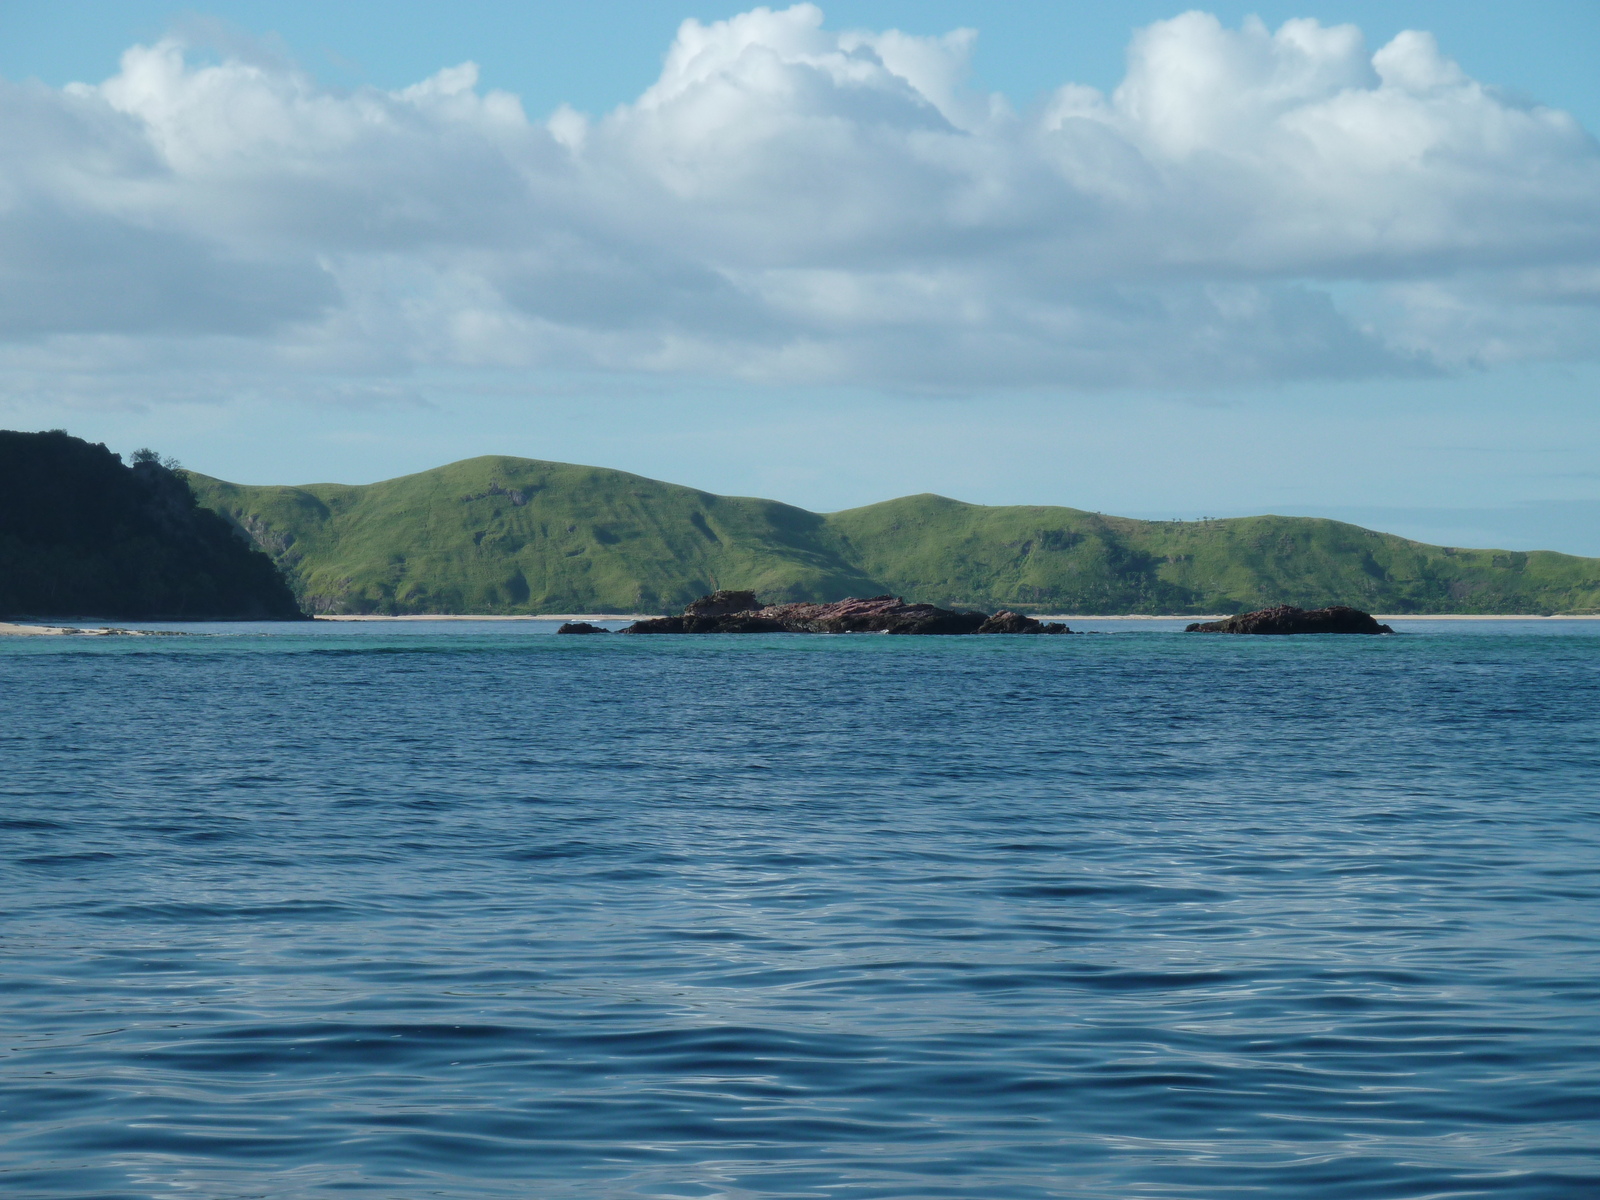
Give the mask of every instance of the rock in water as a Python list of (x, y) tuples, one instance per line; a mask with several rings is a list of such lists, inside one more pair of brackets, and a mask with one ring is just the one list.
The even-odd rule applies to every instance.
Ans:
[(1058, 622), (1043, 623), (1033, 618), (1007, 610), (1000, 610), (983, 622), (975, 632), (982, 634), (1063, 634), (1071, 632), (1066, 625)]
[(737, 633), (780, 632), (793, 632), (777, 621), (766, 619), (754, 610), (713, 616), (689, 615), (642, 620), (617, 632), (625, 634)]
[(801, 603), (773, 606), (762, 610), (762, 615), (775, 620), (796, 632), (834, 633), (873, 632), (911, 635), (924, 634), (965, 634), (975, 632), (985, 619), (985, 614), (943, 609), (927, 604), (907, 604), (899, 597), (883, 595), (869, 598), (853, 598), (825, 604)]
[(1232, 616), (1220, 621), (1189, 624), (1185, 632), (1274, 635), (1305, 634), (1393, 634), (1392, 628), (1375, 620), (1370, 614), (1345, 606), (1337, 605), (1315, 610), (1306, 610), (1293, 606), (1281, 605), (1270, 608)]
[(585, 622), (566, 622), (557, 631), (557, 635), (576, 635), (609, 634), (610, 630)]
[(888, 595), (865, 598), (852, 598), (830, 603), (800, 603), (761, 605), (752, 591), (718, 591), (689, 604), (682, 615), (641, 621), (619, 632), (635, 634), (795, 632), (799, 633), (845, 633), (872, 632), (905, 635), (951, 635), (981, 633), (1070, 633), (1060, 623), (1044, 624), (1019, 614), (1003, 612), (989, 618), (984, 613), (944, 609), (928, 604), (908, 604), (901, 598)]

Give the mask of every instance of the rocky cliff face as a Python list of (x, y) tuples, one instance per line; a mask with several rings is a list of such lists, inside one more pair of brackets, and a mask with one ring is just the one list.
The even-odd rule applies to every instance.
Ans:
[(831, 603), (795, 603), (763, 606), (752, 591), (718, 591), (689, 604), (681, 616), (641, 621), (619, 632), (630, 634), (725, 633), (882, 633), (902, 635), (951, 635), (989, 633), (1060, 634), (1070, 632), (1063, 624), (1042, 622), (1004, 610), (991, 617), (983, 613), (944, 609), (928, 604), (906, 604), (901, 598), (887, 595), (865, 598), (851, 598)]
[(61, 432), (31, 433), (0, 431), (0, 616), (142, 620), (303, 619), (292, 592), (270, 559), (236, 534), (225, 519), (198, 505), (181, 473), (153, 461), (127, 466), (103, 445), (91, 444)]

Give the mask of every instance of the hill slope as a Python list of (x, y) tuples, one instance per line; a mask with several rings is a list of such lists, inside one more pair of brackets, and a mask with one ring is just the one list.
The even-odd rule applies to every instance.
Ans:
[(1340, 602), (1372, 611), (1434, 613), (1591, 611), (1600, 608), (1600, 561), (1548, 552), (1521, 553), (1436, 547), (1330, 520), (1268, 516), (1197, 522), (1146, 522), (1054, 507), (970, 505), (936, 496), (914, 496), (830, 515), (828, 522), (844, 541), (851, 560), (873, 578), (893, 581), (894, 589), (938, 602), (1061, 611), (1158, 613), (1233, 612), (1283, 603), (1314, 607)]
[(245, 487), (194, 476), (194, 485), (205, 503), (241, 525), (290, 572), (307, 603), (318, 612), (466, 612), (655, 611), (676, 607), (719, 587), (749, 587), (774, 598), (801, 599), (872, 591), (876, 585), (836, 554), (824, 517), (767, 500), (722, 497), (615, 471), (491, 455), (368, 486)]
[(823, 516), (768, 500), (719, 496), (612, 470), (490, 455), (367, 486), (248, 487), (192, 475), (200, 500), (240, 525), (285, 568), (308, 607), (327, 613), (664, 611), (716, 588), (750, 588), (770, 600), (831, 599), (884, 592), (942, 604), (1030, 611), (1183, 613), (1239, 611), (1275, 603), (1346, 603), (1375, 611), (1433, 613), (1594, 611), (1600, 608), (1600, 561), (1557, 554), (1440, 548), (1327, 520), (1268, 516), (1208, 522), (1145, 522), (1056, 507), (972, 505), (925, 494)]
[(138, 619), (300, 619), (302, 615), (291, 591), (269, 558), (236, 536), (228, 522), (199, 505), (179, 474), (153, 462), (127, 466), (105, 447), (59, 433), (0, 432), (0, 616)]

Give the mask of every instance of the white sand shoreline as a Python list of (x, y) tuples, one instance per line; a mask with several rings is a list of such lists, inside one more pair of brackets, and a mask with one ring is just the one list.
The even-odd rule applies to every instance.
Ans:
[(632, 621), (651, 619), (662, 614), (429, 614), (405, 615), (317, 615), (315, 621), (347, 621), (351, 622), (384, 621), (402, 622), (413, 621), (565, 621), (569, 622)]

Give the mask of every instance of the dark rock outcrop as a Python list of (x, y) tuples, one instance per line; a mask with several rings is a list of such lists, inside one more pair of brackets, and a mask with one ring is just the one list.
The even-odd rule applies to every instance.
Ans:
[(983, 622), (975, 632), (982, 634), (1060, 634), (1070, 632), (1065, 624), (1059, 623), (1044, 623), (1030, 617), (1007, 610), (1000, 610)]
[(557, 629), (557, 635), (577, 635), (610, 634), (610, 630), (585, 622), (567, 622)]
[(1375, 620), (1370, 614), (1345, 606), (1337, 605), (1315, 610), (1306, 610), (1293, 606), (1281, 605), (1266, 609), (1232, 616), (1220, 621), (1189, 624), (1185, 632), (1269, 635), (1314, 634), (1392, 634), (1392, 628)]
[(684, 608), (683, 617), (720, 617), (757, 610), (763, 608), (753, 591), (719, 590), (693, 601)]
[(718, 591), (689, 604), (682, 615), (641, 621), (619, 632), (630, 634), (727, 633), (882, 633), (902, 635), (953, 635), (983, 633), (1070, 633), (1063, 624), (1044, 624), (1016, 613), (1002, 612), (990, 618), (983, 613), (944, 609), (928, 604), (908, 604), (896, 596), (853, 598), (830, 603), (800, 603), (761, 605), (752, 591)]
[(768, 619), (755, 612), (746, 612), (712, 616), (689, 615), (642, 620), (617, 632), (625, 634), (739, 633), (794, 632), (779, 621)]

